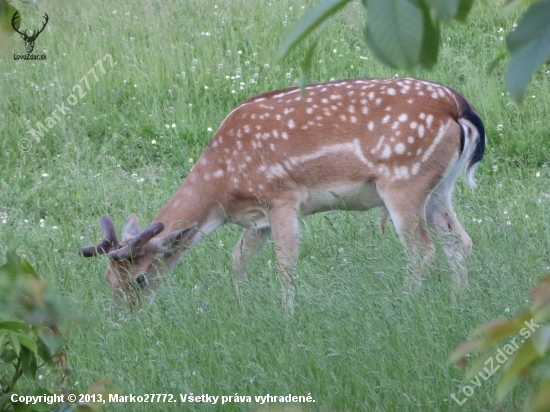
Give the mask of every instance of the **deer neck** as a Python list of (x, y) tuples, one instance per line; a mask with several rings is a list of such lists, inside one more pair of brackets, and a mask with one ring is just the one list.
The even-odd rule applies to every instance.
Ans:
[(209, 182), (204, 179), (204, 173), (199, 166), (195, 166), (183, 183), (172, 197), (156, 216), (154, 221), (162, 221), (165, 225), (164, 233), (167, 233), (197, 224), (197, 235), (191, 238), (187, 248), (192, 247), (201, 240), (203, 236), (210, 234), (227, 222), (223, 214), (223, 199), (219, 199), (219, 193), (223, 192), (217, 189)]

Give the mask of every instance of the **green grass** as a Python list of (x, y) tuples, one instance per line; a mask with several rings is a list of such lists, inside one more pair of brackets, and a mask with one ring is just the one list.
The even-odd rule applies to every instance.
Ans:
[[(529, 305), (529, 290), (550, 265), (550, 123), (550, 75), (542, 69), (536, 74), (521, 108), (509, 100), (503, 87), (504, 63), (488, 74), (486, 68), (504, 48), (499, 27), (508, 32), (517, 16), (500, 14), (493, 2), (479, 2), (466, 25), (454, 25), (444, 30), (440, 60), (434, 71), (394, 72), (373, 60), (362, 41), (363, 10), (354, 3), (334, 20), (320, 41), (311, 78), (313, 82), (350, 77), (384, 77), (411, 75), (443, 83), (459, 90), (473, 103), (486, 123), (489, 147), (477, 174), (478, 188), (472, 191), (460, 180), (455, 195), (455, 209), (475, 245), (468, 263), (471, 285), (460, 304), (449, 303), (449, 270), (439, 250), (435, 269), (419, 294), (413, 297), (403, 294), (406, 259), (391, 225), (385, 236), (378, 232), (378, 213), (332, 213), (305, 218), (297, 281), (296, 314), (289, 319), (280, 309), (280, 288), (273, 269), (273, 248), (267, 248), (253, 263), (242, 309), (238, 306), (233, 289), (230, 254), (241, 230), (227, 225), (192, 250), (164, 282), (152, 308), (136, 316), (114, 307), (103, 275), (107, 260), (79, 258), (78, 247), (96, 242), (101, 235), (96, 219), (108, 212), (119, 226), (130, 213), (137, 213), (143, 226), (150, 221), (181, 183), (214, 131), (231, 109), (254, 94), (295, 84), (299, 76), (300, 52), (280, 64), (273, 60), (280, 44), (293, 23), (314, 1), (193, 0), (185, 1), (96, 1), (88, 8), (77, 2), (42, 0), (37, 9), (16, 1), (26, 28), (38, 24), (45, 11), (51, 20), (37, 41), (35, 54), (46, 50), (47, 62), (14, 61), (12, 55), (24, 51), (23, 42), (17, 37), (2, 46), (0, 65), (0, 210), (0, 253), (12, 248), (25, 255), (43, 276), (54, 284), (87, 320), (64, 331), (70, 344), (71, 384), (85, 388), (100, 377), (111, 376), (122, 394), (183, 393), (219, 395), (312, 395), (316, 403), (295, 405), (305, 411), (460, 411), (519, 410), (528, 390), (522, 384), (497, 407), (493, 397), (498, 375), (487, 380), (461, 408), (450, 397), (466, 384), (460, 369), (445, 364), (449, 353), (476, 325), (496, 317), (506, 317)], [(81, 78), (107, 53), (113, 56), (115, 67), (104, 61), (105, 75), (96, 68), (97, 81), (89, 74), (90, 90), (38, 141), (27, 133), (70, 96)], [(187, 410), (266, 410), (253, 403), (220, 404), (215, 406), (199, 404), (109, 404), (106, 411)], [(18, 146), (24, 137), (31, 148), (23, 152)], [(45, 376), (46, 383), (54, 387), (53, 377)]]

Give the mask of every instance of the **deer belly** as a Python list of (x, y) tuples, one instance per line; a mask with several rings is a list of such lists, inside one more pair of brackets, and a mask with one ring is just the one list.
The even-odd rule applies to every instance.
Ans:
[(362, 211), (383, 205), (383, 202), (378, 193), (375, 185), (372, 181), (368, 181), (337, 183), (327, 188), (309, 189), (307, 193), (307, 197), (300, 203), (300, 210), (303, 215), (306, 215), (329, 210), (345, 210)]

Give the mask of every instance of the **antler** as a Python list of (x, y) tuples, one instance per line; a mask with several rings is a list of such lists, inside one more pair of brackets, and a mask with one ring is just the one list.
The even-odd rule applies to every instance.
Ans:
[(33, 32), (33, 37), (35, 37), (36, 38), (45, 28), (49, 20), (49, 18), (47, 14), (45, 12), (44, 18), (45, 16), (45, 22), (44, 20), (43, 26), (39, 31)]
[(19, 11), (16, 11), (12, 18), (12, 19), (11, 23), (14, 30), (18, 33), (24, 37), (28, 37), (26, 33), (26, 29), (24, 33), (19, 31), (15, 24), (16, 24), (16, 20), (19, 18), (20, 19)]
[(103, 254), (108, 254), (109, 252), (119, 248), (122, 245), (117, 241), (116, 231), (112, 219), (107, 215), (100, 217), (99, 222), (103, 232), (104, 237), (102, 241), (98, 245), (85, 247), (81, 249), (81, 254), (85, 257), (90, 257)]
[(131, 260), (138, 254), (139, 250), (145, 246), (151, 239), (164, 230), (164, 224), (161, 222), (154, 222), (134, 237), (128, 244), (121, 248), (112, 251), (108, 253), (109, 257), (114, 260)]
[[(117, 240), (116, 231), (112, 219), (107, 215), (101, 217), (99, 222), (104, 234), (103, 240), (98, 245), (85, 247), (81, 249), (81, 254), (85, 257), (90, 257), (103, 254), (107, 254), (112, 260), (132, 260), (138, 253), (151, 239), (164, 230), (164, 224), (161, 222), (154, 222), (146, 228), (132, 237), (130, 241), (125, 245)], [(127, 222), (135, 223), (134, 222), (135, 216), (131, 215)], [(140, 230), (136, 223), (135, 230)]]

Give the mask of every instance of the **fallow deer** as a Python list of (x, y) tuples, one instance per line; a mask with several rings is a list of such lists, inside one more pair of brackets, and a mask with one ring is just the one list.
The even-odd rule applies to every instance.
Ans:
[(107, 254), (110, 260), (105, 277), (112, 287), (115, 302), (127, 301), (134, 307), (140, 307), (154, 295), (160, 276), (172, 271), (184, 253), (207, 235), (229, 222), (243, 226), (244, 232), (233, 252), (236, 289), (239, 297), (241, 282), (247, 278), (246, 265), (271, 236), (276, 246), (276, 258), (282, 286), (284, 306), (291, 312), (294, 306), (293, 274), (298, 255), (300, 226), (298, 217), (334, 209), (361, 211), (383, 206), (382, 227), (389, 216), (406, 249), (411, 252), (413, 265), (411, 283), (420, 284), (420, 269), (433, 258), (434, 248), (428, 230), (441, 237), (444, 250), (453, 270), (453, 283), (460, 288), (467, 284), (467, 272), (464, 259), (471, 251), (472, 241), (455, 216), (450, 199), (457, 179), (463, 171), (468, 183), (474, 187), (473, 173), (483, 156), (486, 140), (483, 123), (468, 101), (456, 91), (445, 86), (412, 78), (342, 80), (308, 86), (303, 91), (295, 87), (264, 93), (243, 102), (228, 115), (181, 186), (146, 229), (140, 231), (135, 214), (129, 217), (122, 230), (122, 242), (118, 241), (112, 220), (106, 215), (99, 220), (105, 237), (98, 245), (82, 248), (83, 256)]

